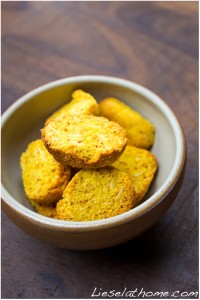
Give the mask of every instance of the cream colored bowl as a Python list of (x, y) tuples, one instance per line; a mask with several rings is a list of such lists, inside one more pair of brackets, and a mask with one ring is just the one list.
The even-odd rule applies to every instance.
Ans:
[[(80, 76), (63, 79), (47, 84), (32, 91), (15, 102), (2, 116), (2, 208), (7, 215), (16, 225), (29, 234), (38, 239), (57, 246), (72, 249), (96, 249), (113, 246), (136, 237), (156, 223), (173, 202), (181, 186), (184, 174), (184, 169), (186, 157), (186, 146), (183, 131), (179, 122), (170, 108), (156, 95), (140, 85), (121, 79), (110, 77), (109, 76)], [(146, 197), (146, 201), (137, 207), (123, 214), (110, 218), (97, 221), (81, 222), (74, 222), (57, 220), (45, 217), (35, 213), (26, 199), (23, 188), (19, 163), (20, 154), (26, 149), (28, 143), (40, 137), (40, 130), (43, 126), (45, 119), (56, 109), (68, 100), (75, 89), (82, 89), (90, 93), (98, 100), (110, 96), (118, 98), (142, 114), (154, 124), (156, 129), (155, 138), (155, 143), (151, 150), (156, 156), (160, 165), (154, 181)]]

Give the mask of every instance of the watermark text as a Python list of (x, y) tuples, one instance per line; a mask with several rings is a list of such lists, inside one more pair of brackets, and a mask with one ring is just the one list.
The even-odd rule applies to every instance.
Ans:
[(177, 290), (170, 293), (167, 291), (153, 291), (145, 290), (142, 288), (140, 289), (136, 288), (132, 290), (130, 290), (126, 287), (121, 291), (113, 289), (113, 290), (106, 291), (101, 288), (95, 287), (91, 295), (92, 298), (149, 298), (153, 297), (162, 298), (189, 298), (187, 297), (194, 298), (198, 298), (199, 293), (196, 291), (181, 291)]

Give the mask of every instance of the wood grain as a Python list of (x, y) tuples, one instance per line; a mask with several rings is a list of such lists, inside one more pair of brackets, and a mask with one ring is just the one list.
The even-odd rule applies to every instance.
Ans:
[(181, 122), (186, 135), (188, 154), (186, 173), (183, 186), (174, 204), (161, 221), (145, 234), (125, 244), (108, 249), (96, 251), (69, 251), (51, 247), (33, 239), (19, 230), (2, 213), (2, 298), (90, 298), (95, 287), (109, 291), (115, 289), (121, 291), (126, 287), (130, 290), (161, 291), (188, 291), (198, 291), (198, 128), (198, 2), (128, 2), (124, 1), (112, 2), (65, 2), (20, 1), (12, 2), (2, 1), (2, 112), (18, 98), (33, 89), (50, 81), (65, 77), (86, 74), (109, 75), (129, 79), (145, 86), (161, 96), (174, 110)]

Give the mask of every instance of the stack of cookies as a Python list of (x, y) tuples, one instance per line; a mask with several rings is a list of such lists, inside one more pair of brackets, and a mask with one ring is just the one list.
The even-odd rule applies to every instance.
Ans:
[(72, 95), (72, 100), (63, 106), (47, 119), (41, 133), (41, 138), (29, 144), (25, 152), (21, 154), (20, 162), (23, 184), (27, 198), (38, 213), (48, 217), (71, 221), (92, 221), (112, 217), (125, 212), (140, 204), (149, 188), (157, 168), (157, 161), (154, 155), (148, 150), (154, 143), (154, 127), (148, 120), (119, 100), (114, 98), (107, 98), (97, 103), (93, 96), (81, 90), (75, 90)]

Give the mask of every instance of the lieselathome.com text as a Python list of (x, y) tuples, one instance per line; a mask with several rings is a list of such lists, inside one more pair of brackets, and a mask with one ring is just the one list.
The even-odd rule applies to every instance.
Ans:
[(182, 291), (176, 290), (172, 292), (164, 291), (154, 291), (146, 290), (143, 288), (140, 289), (136, 288), (134, 290), (130, 290), (126, 287), (121, 291), (113, 289), (113, 290), (106, 291), (101, 288), (95, 287), (91, 295), (92, 298), (149, 298), (153, 297), (162, 298), (189, 298), (187, 297), (193, 298), (197, 298), (198, 300), (199, 293), (196, 291)]

